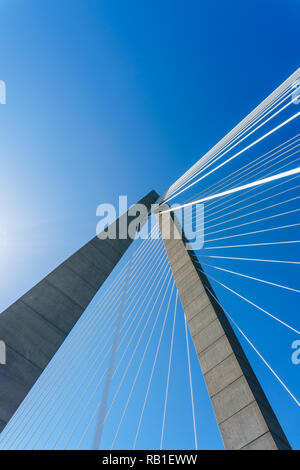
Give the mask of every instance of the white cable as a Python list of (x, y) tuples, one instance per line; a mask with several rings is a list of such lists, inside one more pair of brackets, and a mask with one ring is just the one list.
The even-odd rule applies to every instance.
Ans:
[[(274, 194), (263, 199), (259, 199), (259, 200), (247, 205), (226, 213), (224, 215), (224, 208), (223, 213), (221, 216), (213, 218), (214, 219), (208, 218), (205, 224), (206, 225), (205, 230), (207, 230), (222, 224), (227, 223), (240, 218), (249, 216), (249, 215), (269, 209), (285, 203), (299, 198), (299, 197), (294, 198), (286, 200), (276, 204), (270, 206), (264, 207), (258, 210), (241, 215), (241, 216), (229, 219), (217, 224), (211, 225), (207, 225), (208, 221), (210, 223), (225, 217), (239, 211), (255, 205), (278, 196), (294, 190), (300, 187), (300, 185), (297, 185)], [(252, 197), (256, 197), (285, 183), (285, 181), (273, 187), (258, 193), (245, 199), (234, 204), (227, 206), (231, 207), (247, 200), (251, 199)], [(197, 213), (194, 220), (187, 217), (184, 222), (189, 221), (193, 222), (197, 220)], [(212, 213), (211, 215), (215, 215), (223, 210), (219, 210)], [(296, 176), (291, 180), (298, 178), (300, 174)], [(215, 232), (209, 232), (212, 233), (217, 233)], [(195, 232), (198, 233), (199, 231)]]
[(187, 207), (210, 200), (225, 196), (237, 192), (253, 187), (261, 185), (266, 184), (273, 181), (291, 176), (295, 174), (300, 174), (300, 166), (292, 169), (272, 176), (265, 178), (234, 188), (216, 194), (185, 204), (177, 206), (176, 207), (160, 211), (160, 213), (174, 212), (185, 207)]
[[(282, 201), (278, 203), (250, 212), (237, 217), (232, 218), (223, 222), (206, 227), (206, 230), (215, 227), (237, 220), (244, 217), (248, 217), (250, 215), (256, 214), (263, 211), (271, 209), (290, 202), (298, 200), (300, 196), (296, 196), (287, 200)], [(207, 232), (206, 235), (210, 235), (222, 232), (243, 226), (267, 220), (291, 213), (300, 210), (300, 209), (294, 209), (296, 210), (288, 211), (283, 213), (277, 214), (259, 219), (253, 220), (240, 224), (233, 226), (227, 227), (217, 230), (211, 232)], [(202, 228), (195, 233), (203, 232), (203, 228)]]
[[(224, 237), (214, 238), (216, 239), (205, 240), (205, 243), (208, 243), (214, 241), (243, 236), (261, 233), (271, 231), (299, 226), (300, 224), (300, 223), (296, 223), (294, 224), (286, 225), (282, 226), (269, 228), (260, 230), (232, 235), (229, 235)], [(297, 209), (279, 214), (265, 218), (261, 219), (257, 219), (256, 221), (253, 221), (253, 223), (259, 221), (267, 220), (271, 218), (279, 217), (280, 216), (285, 215), (299, 211), (300, 209)], [(241, 226), (240, 224), (239, 226), (235, 226), (237, 227)], [(246, 224), (241, 224), (244, 225), (248, 225)]]
[[(288, 211), (286, 211), (282, 213), (276, 214), (266, 217), (259, 219), (252, 220), (244, 223), (233, 226), (227, 227), (224, 228), (216, 231), (206, 233), (206, 236), (222, 232), (229, 230), (231, 230), (251, 224), (264, 221), (290, 214), (296, 212), (300, 211), (300, 208), (296, 209), (295, 209)], [(253, 212), (236, 218), (230, 219), (228, 222), (235, 220), (239, 218), (247, 216), (251, 214), (259, 212), (291, 201), (296, 200), (300, 198), (300, 196), (296, 196), (298, 197), (292, 198), (290, 199), (282, 202)], [(255, 232), (250, 232), (246, 234), (256, 233), (260, 233), (262, 231), (257, 231)], [(236, 235), (228, 236), (228, 238), (235, 237), (233, 236), (238, 236), (239, 234)], [(293, 224), (289, 226), (295, 226), (299, 224), (297, 224)], [(210, 240), (206, 240), (206, 244), (208, 241), (212, 241)], [(199, 233), (199, 230), (194, 233)], [(272, 229), (266, 229), (266, 231), (270, 230)], [(222, 224), (218, 224), (216, 225), (220, 225)]]
[[(238, 198), (238, 201), (232, 204), (228, 204), (227, 200), (223, 201), (218, 204), (215, 203), (218, 201), (213, 201), (207, 204), (205, 208), (205, 213), (206, 215), (212, 211), (214, 211), (208, 216), (210, 217), (224, 210), (224, 208), (220, 209), (216, 211), (217, 208), (226, 205), (226, 209), (239, 205), (243, 202), (247, 201), (259, 195), (273, 190), (277, 187), (287, 183), (296, 179), (300, 176), (298, 173), (297, 175), (293, 177), (288, 180), (284, 180), (274, 186), (268, 187), (262, 191), (252, 193), (257, 187), (254, 187), (250, 189), (245, 191), (244, 194), (253, 193), (251, 195), (239, 200), (240, 194), (230, 199), (232, 201)], [(299, 161), (300, 158), (296, 158), (291, 162), (277, 168), (277, 171), (287, 167), (292, 163), (294, 164)], [(192, 220), (195, 220), (196, 216), (192, 216)], [(273, 172), (267, 176), (270, 176), (275, 173)], [(273, 196), (274, 198), (278, 193)], [(285, 160), (285, 158), (282, 160), (281, 161)]]
[(275, 377), (289, 394), (299, 407), (300, 403), (285, 384), (276, 373), (269, 364), (264, 358), (258, 350), (249, 339), (246, 335), (232, 318), (228, 313), (229, 312), (225, 311), (218, 300), (207, 287), (206, 285), (205, 287), (210, 293), (221, 307), (230, 320), (235, 326), (242, 335), (262, 360), (264, 363), (269, 369)]
[(289, 329), (300, 335), (300, 331), (297, 330), (281, 320), (274, 315), (270, 313), (264, 309), (248, 299), (222, 283), (212, 276), (206, 273), (201, 269), (199, 267), (199, 270), (209, 278), (216, 282), (226, 289), (233, 293), (237, 296), (244, 300), (248, 303), (272, 318)]
[[(134, 311), (135, 307), (138, 303), (140, 298), (145, 292), (149, 292), (147, 289), (152, 278), (158, 270), (148, 272), (146, 278), (141, 285), (134, 296), (133, 299), (125, 309), (125, 313), (127, 312), (136, 298), (141, 289), (140, 287), (144, 285), (150, 275), (150, 279), (140, 294), (133, 307), (130, 314), (126, 319), (121, 331), (123, 331), (127, 323)], [(72, 396), (76, 395), (77, 391), (81, 389), (81, 387), (89, 373), (93, 368), (102, 354), (104, 347), (97, 354), (92, 363), (89, 359), (89, 367), (85, 369), (85, 374), (81, 381), (77, 386), (72, 392), (71, 400), (70, 398), (68, 403), (72, 403)], [(77, 369), (89, 355), (90, 351), (92, 351), (95, 344), (97, 344), (97, 337), (92, 343), (90, 340), (90, 344), (88, 349), (77, 364)], [(95, 372), (93, 377), (88, 386), (88, 389), (95, 376), (99, 368), (99, 371), (111, 349), (109, 348)], [(138, 314), (139, 310), (138, 310), (126, 331), (121, 341), (120, 345), (122, 344)], [(55, 399), (56, 404), (59, 397), (62, 396), (63, 399), (63, 391), (62, 389), (57, 398), (53, 392), (52, 395), (53, 399)], [(65, 386), (70, 384), (75, 374), (75, 370), (65, 385)], [(115, 331), (115, 328), (110, 334), (104, 346), (105, 347)], [(63, 376), (60, 383), (61, 385), (64, 379)], [(147, 293), (146, 295), (143, 301), (145, 301), (147, 297)], [(158, 268), (161, 269), (160, 265), (158, 263)], [(66, 408), (64, 401), (63, 403), (64, 408)], [(60, 419), (61, 420), (63, 418), (63, 414)], [(111, 328), (112, 324), (111, 324), (109, 329)], [(47, 440), (45, 445), (47, 444), (48, 440)], [(156, 277), (159, 275), (157, 273)]]
[[(53, 370), (60, 369), (56, 366), (61, 360), (60, 355), (56, 355), (47, 368), (46, 372), (41, 377), (34, 392), (29, 394), (21, 405), (17, 413), (8, 424), (5, 429), (6, 442), (4, 439), (4, 445), (9, 439), (9, 434), (14, 427), (18, 426), (19, 435), (23, 429), (22, 427), (20, 432), (20, 426), (30, 411), (32, 411), (34, 404), (33, 400), (35, 395), (41, 391), (43, 386), (48, 384)], [(76, 331), (72, 342), (67, 344), (63, 352), (64, 360), (71, 357), (71, 354), (75, 348), (75, 341), (78, 337), (82, 339), (82, 334), (87, 334), (88, 330), (102, 317), (97, 317), (98, 310), (102, 304), (105, 305), (105, 297), (111, 293), (108, 288), (100, 301), (98, 301), (94, 309), (92, 310), (91, 315), (84, 327), (87, 332), (82, 332), (81, 329)], [(120, 283), (122, 278), (122, 272), (125, 272), (127, 262), (113, 282), (112, 285)], [(143, 247), (143, 242), (137, 251), (138, 253)], [(15, 437), (13, 444), (18, 436), (15, 435)], [(29, 406), (31, 402), (31, 408)]]
[[(77, 447), (79, 449), (96, 415), (97, 409), (98, 408), (96, 408), (86, 428), (85, 432), (82, 437)], [(154, 304), (154, 307), (162, 291), (164, 285), (167, 278), (167, 273), (160, 287), (160, 290)], [(147, 306), (145, 310), (145, 314), (149, 304), (153, 297), (157, 289), (160, 284), (158, 283), (156, 287), (153, 292), (153, 294), (150, 300), (147, 304)], [(165, 268), (159, 282), (161, 281), (161, 279), (164, 275), (166, 270)], [(119, 361), (118, 368), (121, 362), (122, 361)], [(150, 315), (151, 317), (152, 315), (153, 309)], [(145, 328), (144, 329), (142, 335), (144, 334)], [(169, 267), (167, 263), (166, 268)], [(141, 340), (142, 336), (141, 336), (139, 341)], [(154, 325), (155, 325), (157, 320), (156, 320)], [(154, 331), (154, 327), (153, 325), (153, 329)], [(133, 355), (132, 358), (130, 359), (133, 359)], [(158, 320), (158, 315), (157, 318)]]
[(162, 302), (161, 302), (155, 322), (153, 325), (147, 344), (142, 357), (140, 361), (138, 370), (135, 376), (131, 389), (124, 408), (121, 419), (120, 421), (116, 432), (111, 446), (111, 450), (113, 449), (120, 430), (122, 424), (126, 413), (128, 408), (129, 403), (135, 387), (137, 381), (148, 349), (150, 343), (159, 317), (164, 300), (172, 278), (172, 273), (170, 273), (169, 281), (166, 289), (164, 295)]
[(164, 435), (165, 424), (167, 405), (168, 398), (169, 384), (171, 367), (173, 350), (174, 338), (176, 319), (177, 306), (178, 298), (178, 292), (176, 289), (176, 297), (175, 304), (173, 321), (172, 332), (170, 347), (169, 360), (167, 378), (164, 407), (163, 416), (161, 435), (160, 450), (162, 450)]
[[(195, 178), (198, 175), (204, 171), (213, 164), (221, 158), (240, 143), (241, 142), (243, 141), (272, 119), (281, 112), (293, 103), (290, 101), (275, 113), (258, 126), (252, 131), (250, 132), (237, 143), (229, 148), (222, 154), (217, 157), (212, 158), (211, 161), (207, 162), (191, 179), (190, 177), (188, 181)], [(170, 197), (164, 199), (164, 202), (167, 202), (177, 196), (193, 184), (191, 184), (191, 185), (184, 189), (183, 189)], [(243, 153), (245, 151), (243, 150), (239, 152)], [(250, 148), (249, 145), (248, 148)], [(188, 183), (183, 183), (186, 184)]]
[(236, 257), (231, 257), (212, 255), (204, 255), (198, 254), (198, 256), (205, 257), (222, 259), (239, 260), (247, 261), (264, 262), (276, 263), (289, 264), (300, 264), (300, 261), (277, 260), (265, 259), (248, 258)]
[(185, 329), (186, 338), (187, 356), (188, 361), (189, 379), (190, 389), (191, 399), (192, 409), (193, 423), (194, 435), (195, 445), (195, 449), (198, 450), (198, 442), (197, 438), (196, 421), (195, 417), (194, 400), (193, 388), (192, 379), (191, 368), (190, 359), (190, 355), (189, 344), (187, 327), (187, 323), (185, 314), (184, 313)]
[(236, 139), (239, 134), (241, 129), (245, 129), (252, 122), (256, 120), (258, 115), (264, 114), (266, 108), (271, 107), (272, 110), (273, 103), (277, 101), (280, 96), (285, 94), (291, 88), (293, 83), (298, 77), (299, 73), (299, 69), (298, 69), (270, 95), (245, 118), (231, 131), (203, 157), (196, 162), (187, 172), (174, 183), (164, 195), (164, 199), (169, 196), (170, 193), (174, 193), (178, 186), (182, 186), (181, 182), (183, 183), (194, 175), (197, 170), (205, 165), (207, 161), (209, 161), (217, 155), (233, 141)]
[[(299, 147), (300, 144), (295, 145), (300, 139), (293, 141), (295, 139), (300, 136), (300, 134), (298, 134), (295, 136), (269, 151), (244, 165), (228, 175), (222, 178), (215, 183), (209, 186), (210, 192), (213, 187), (214, 191), (218, 188), (222, 189), (228, 187), (228, 183), (232, 184), (233, 182), (237, 182), (245, 176), (247, 176), (257, 170), (252, 169), (260, 165), (258, 168), (269, 164), (268, 160), (272, 158), (271, 162), (285, 154), (289, 152), (295, 148)], [(193, 199), (197, 196), (205, 194), (207, 190), (206, 189), (197, 193), (193, 196), (187, 199), (186, 202), (188, 202)], [(294, 144), (294, 148), (292, 147), (287, 150), (286, 149)], [(246, 172), (247, 170), (247, 175), (241, 176), (241, 175)], [(275, 155), (279, 153), (276, 157)], [(248, 171), (251, 169), (253, 171)], [(286, 143), (291, 142), (288, 144)]]
[(251, 148), (284, 126), (289, 123), (293, 120), (300, 116), (300, 112), (298, 112), (265, 134), (258, 139), (253, 142), (246, 147), (229, 158), (224, 162), (219, 164), (218, 166), (211, 170), (207, 173), (192, 183), (191, 183), (186, 187), (174, 195), (170, 198), (167, 199), (163, 202), (167, 202), (170, 201), (173, 197), (177, 196), (208, 176), (216, 171), (231, 161), (239, 156), (243, 153)]
[[(120, 366), (127, 351), (141, 322), (146, 313), (148, 307), (164, 275), (167, 268), (169, 267), (167, 263), (160, 278), (157, 282), (156, 286), (152, 293), (150, 300), (148, 301), (143, 314), (140, 318), (138, 323), (134, 330), (123, 354), (114, 372), (114, 376), (115, 375)], [(90, 397), (77, 421), (77, 425), (73, 427), (73, 430), (66, 444), (65, 449), (67, 448), (68, 444), (72, 438), (76, 429), (80, 423), (94, 396), (100, 387), (103, 378), (106, 373), (106, 369), (96, 387), (93, 393)], [(82, 440), (83, 440), (89, 429), (96, 415), (97, 407), (89, 422), (83, 437)], [(145, 324), (137, 344), (139, 344), (152, 315), (152, 312), (151, 312)], [(104, 423), (105, 423), (110, 412), (111, 406), (106, 415)], [(130, 360), (132, 361), (135, 354), (135, 351), (132, 355)], [(156, 278), (151, 282), (156, 283)], [(136, 317), (140, 309), (139, 309), (135, 316)], [(159, 297), (161, 291), (160, 291), (157, 298)], [(131, 324), (129, 328), (127, 331), (131, 328)], [(164, 263), (161, 268), (166, 264)], [(113, 402), (115, 399), (114, 395)], [(151, 291), (149, 288), (149, 292)]]
[(271, 242), (267, 242), (251, 244), (231, 245), (223, 246), (205, 247), (201, 249), (203, 250), (219, 249), (226, 248), (224, 249), (231, 248), (250, 247), (274, 245), (287, 244), (300, 243), (300, 240), (295, 240), (293, 241), (285, 241)]
[(241, 130), (245, 129), (252, 122), (256, 120), (258, 115), (264, 114), (265, 110), (270, 107), (272, 108), (274, 103), (283, 95), (292, 88), (295, 80), (299, 78), (299, 68), (284, 82), (276, 89), (245, 118), (206, 154), (201, 158), (181, 177), (169, 188), (163, 196), (164, 200), (170, 193), (174, 193), (178, 186), (181, 187), (184, 182), (192, 177), (198, 169), (204, 166), (207, 162), (211, 160), (217, 155), (233, 141), (237, 138)]
[(144, 412), (147, 402), (154, 372), (156, 365), (162, 339), (168, 314), (171, 300), (172, 297), (175, 284), (174, 280), (173, 283), (165, 316), (159, 340), (157, 347), (153, 365), (151, 372), (147, 390), (142, 410), (137, 430), (133, 447), (133, 451), (135, 449), (141, 425), (143, 418)]
[(253, 280), (270, 285), (276, 287), (282, 288), (288, 290), (298, 293), (300, 293), (300, 290), (296, 289), (286, 286), (268, 281), (258, 278), (247, 275), (237, 272), (233, 271), (223, 268), (212, 265), (202, 262), (203, 265), (219, 270), (242, 277)]
[[(54, 383), (52, 381), (51, 387), (51, 391), (50, 396), (44, 392), (44, 396), (40, 404), (40, 409), (39, 408), (38, 418), (49, 403), (50, 398), (55, 396), (55, 393), (59, 385), (64, 379), (64, 371), (68, 369), (71, 362), (74, 356), (69, 353), (69, 363), (64, 359), (64, 369), (59, 369), (60, 373), (57, 379)], [(84, 361), (90, 350), (92, 350), (93, 346), (97, 341), (97, 335), (102, 334), (102, 339), (99, 344), (104, 340), (105, 336), (103, 336), (103, 331), (99, 331), (97, 327), (92, 330), (92, 334), (89, 338), (89, 349), (85, 353), (80, 359), (80, 363)], [(21, 430), (19, 428), (19, 434), (15, 436), (15, 438), (12, 444), (13, 444), (24, 428), (29, 421), (30, 417)], [(110, 330), (113, 324), (108, 317), (106, 324), (109, 322), (109, 327), (108, 331)], [(82, 341), (83, 336), (79, 334)], [(34, 409), (31, 415), (32, 417), (34, 414)], [(72, 375), (70, 379), (68, 380), (72, 380), (73, 375)], [(41, 406), (45, 402), (44, 407)], [(54, 388), (57, 383), (59, 384)], [(107, 340), (104, 346), (107, 344)], [(61, 382), (58, 382), (59, 378)], [(28, 440), (25, 444), (27, 445)], [(80, 364), (78, 363), (77, 366)], [(156, 249), (157, 252), (157, 246)], [(65, 359), (65, 357), (62, 358)]]

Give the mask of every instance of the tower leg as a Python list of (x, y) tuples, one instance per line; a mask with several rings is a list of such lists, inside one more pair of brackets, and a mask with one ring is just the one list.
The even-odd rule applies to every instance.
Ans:
[[(197, 354), (207, 387), (221, 435), (226, 449), (263, 450), (289, 450), (290, 446), (286, 437), (258, 380), (255, 375), (229, 322), (223, 310), (214, 297), (214, 292), (208, 280), (203, 272), (195, 254), (192, 250), (187, 250), (184, 235), (181, 239), (178, 222), (170, 212), (157, 216), (165, 247)], [(170, 227), (170, 238), (164, 238), (164, 233), (168, 233)]]
[[(125, 213), (109, 227), (118, 236), (114, 239), (101, 239), (95, 237), (65, 261), (0, 315), (0, 339), (6, 344), (6, 365), (0, 365), (0, 431), (3, 429), (67, 336), (90, 302), (121, 258), (133, 240), (128, 237), (122, 239), (118, 235), (125, 232), (135, 217)], [(138, 203), (146, 206), (148, 210), (158, 197), (156, 191), (152, 191)], [(134, 213), (134, 206), (129, 213)]]

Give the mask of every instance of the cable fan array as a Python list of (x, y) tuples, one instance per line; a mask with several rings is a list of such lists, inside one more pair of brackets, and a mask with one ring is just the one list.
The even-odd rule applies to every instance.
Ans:
[[(299, 338), (300, 330), (298, 314), (299, 310), (300, 279), (299, 226), (299, 179), (300, 173), (299, 158), (299, 109), (298, 104), (300, 68), (291, 76), (237, 126), (168, 189), (161, 199), (161, 212), (173, 212), (189, 230), (189, 243), (196, 253), (198, 264), (211, 282), (232, 325), (249, 353), (258, 356), (292, 399), (298, 413), (300, 404), (296, 389), (297, 380), (295, 368), (291, 360), (291, 343)], [(270, 342), (266, 345), (266, 335), (272, 338), (271, 344), (284, 344), (286, 349), (281, 354), (289, 354), (284, 368), (278, 353), (274, 355)], [(281, 371), (279, 376), (253, 343), (260, 343), (260, 348), (276, 363)], [(196, 209), (199, 204), (204, 204), (204, 219), (199, 221), (199, 213)], [(200, 249), (196, 243), (196, 239), (204, 241)], [(248, 329), (253, 341), (245, 334)], [(278, 326), (271, 325), (270, 320), (274, 320)], [(287, 387), (287, 381), (291, 383), (291, 387)]]
[[(136, 240), (122, 268), (108, 286), (102, 287), (93, 305), (87, 310), (2, 433), (0, 443), (0, 449), (82, 449), (94, 447), (115, 448), (139, 448), (147, 437), (148, 422), (157, 405), (153, 400), (158, 388), (160, 395), (156, 417), (157, 447), (163, 448), (168, 434), (168, 418), (171, 412), (168, 402), (171, 393), (176, 396), (177, 391), (172, 382), (174, 375), (174, 359), (173, 350), (177, 335), (184, 337), (184, 330), (178, 323), (178, 294), (157, 225), (155, 225), (150, 236), (145, 240)], [(197, 436), (191, 372), (190, 346), (186, 335), (186, 363), (181, 373), (187, 397), (191, 399), (189, 422), (194, 422), (188, 446), (197, 445)], [(107, 400), (102, 400), (108, 375), (111, 385)], [(181, 321), (183, 326), (184, 316), (181, 309)], [(111, 368), (112, 352), (114, 356), (114, 364)]]
[[(41, 376), (2, 433), (0, 439), (0, 449), (68, 449), (207, 448), (209, 444), (209, 428), (215, 432), (214, 447), (223, 448), (187, 324), (158, 226), (154, 225), (147, 238), (135, 240), (122, 262), (106, 282)], [(281, 422), (286, 414), (296, 420), (299, 415), (299, 393), (297, 389), (297, 371), (291, 360), (291, 344), (300, 334), (299, 319), (299, 239), (300, 136), (298, 124), (300, 113), (294, 94), (300, 78), (300, 68), (290, 77), (191, 168), (172, 184), (160, 199), (162, 213), (170, 211), (180, 218), (186, 235), (189, 226), (189, 243), (196, 256), (195, 261), (210, 281), (215, 293), (208, 291), (219, 302), (238, 336), (274, 408), (280, 403)], [(196, 209), (204, 203), (204, 216)], [(200, 248), (196, 240), (203, 241)]]

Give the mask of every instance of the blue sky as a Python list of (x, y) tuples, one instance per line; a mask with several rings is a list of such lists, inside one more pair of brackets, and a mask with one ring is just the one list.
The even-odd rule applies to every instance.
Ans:
[[(116, 203), (119, 194), (127, 194), (132, 204), (152, 188), (161, 193), (299, 66), (299, 4), (298, 0), (286, 1), (219, 2), (181, 1), (122, 1), (0, 0), (0, 37), (1, 51), (0, 78), (7, 84), (7, 104), (0, 107), (0, 155), (1, 161), (0, 184), (0, 228), (4, 242), (0, 248), (0, 310), (4, 309), (95, 234), (97, 205), (103, 202)], [(284, 374), (295, 393), (299, 390), (299, 371), (290, 362), (290, 345), (294, 335), (282, 336), (281, 329), (268, 330), (267, 322), (257, 329), (253, 323), (250, 331)], [(260, 364), (255, 362), (258, 374), (272, 398), (272, 402), (293, 445), (300, 447), (300, 439), (297, 421), (299, 414)], [(296, 271), (279, 274), (297, 285)], [(268, 294), (255, 285), (254, 295), (263, 300)], [(211, 436), (210, 447), (220, 446), (220, 438)], [(232, 299), (224, 294), (225, 307), (232, 306)], [(264, 331), (271, 331), (267, 338), (260, 333)], [(270, 299), (270, 309), (276, 303)]]

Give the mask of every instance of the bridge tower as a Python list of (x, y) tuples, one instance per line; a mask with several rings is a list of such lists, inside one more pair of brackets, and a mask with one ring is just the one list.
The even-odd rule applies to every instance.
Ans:
[[(177, 219), (171, 212), (165, 212), (157, 215), (158, 221), (164, 244), (193, 341), (222, 438), (226, 449), (231, 450), (290, 450), (290, 445), (254, 372), (208, 280), (204, 273), (194, 252), (190, 249)], [(162, 211), (170, 207), (166, 204), (159, 207)]]
[[(108, 230), (116, 233), (116, 239), (101, 239), (96, 236), (54, 270), (7, 309), (0, 316), (0, 339), (6, 344), (6, 364), (0, 367), (0, 431), (4, 428), (30, 390), (93, 298), (132, 242), (131, 237), (122, 238), (118, 236), (120, 232), (127, 234), (128, 225), (136, 218), (134, 205), (130, 210), (111, 225)], [(151, 205), (157, 200), (158, 196), (154, 190), (137, 203), (144, 204), (150, 212)]]
[[(173, 274), (218, 424), (226, 449), (248, 449), (284, 450), (291, 449), (288, 441), (266, 397), (220, 304), (193, 251), (189, 249), (188, 244), (175, 217), (168, 212), (163, 214), (157, 214), (158, 221), (167, 255)], [(0, 368), (0, 431), (4, 428), (101, 286), (107, 278), (132, 242), (130, 238), (122, 239), (118, 236), (121, 224), (129, 225), (135, 217), (127, 213), (115, 222), (117, 236), (116, 240), (94, 238), (47, 276), (0, 315), (0, 339), (5, 342), (7, 351), (6, 365)], [(138, 203), (146, 205), (150, 214), (151, 205), (157, 201), (158, 195), (152, 191)], [(163, 237), (167, 227), (171, 227), (169, 239)]]

